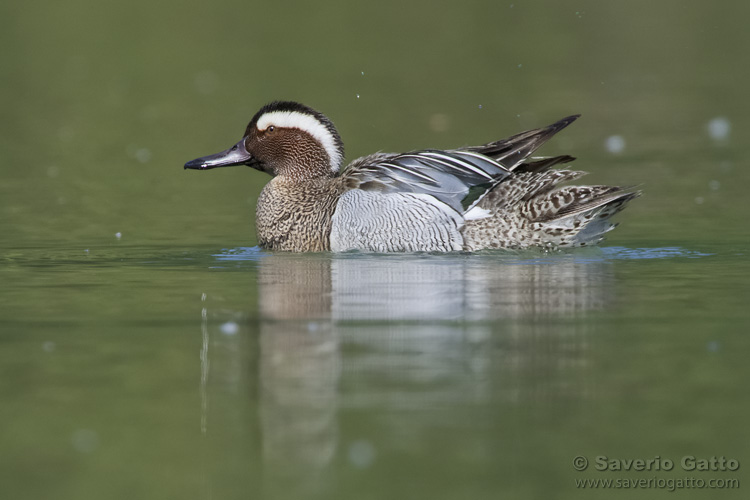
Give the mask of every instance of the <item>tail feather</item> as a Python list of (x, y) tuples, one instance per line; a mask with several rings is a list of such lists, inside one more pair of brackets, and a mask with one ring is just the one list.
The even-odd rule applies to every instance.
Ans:
[(588, 186), (559, 186), (584, 176), (585, 172), (551, 168), (557, 165), (571, 162), (576, 159), (568, 155), (545, 158), (531, 158), (531, 154), (558, 132), (576, 120), (579, 115), (572, 115), (546, 127), (521, 133), (512, 137), (466, 150), (491, 157), (512, 173), (498, 182), (476, 205), (477, 216), (466, 219), (462, 230), (465, 250), (477, 250), (487, 248), (522, 248), (534, 246), (557, 247), (585, 246), (598, 243), (606, 233), (616, 227), (609, 219), (622, 210), (627, 203), (642, 194), (630, 188), (598, 185)]
[[(610, 223), (610, 218), (625, 208), (627, 202), (639, 196), (640, 192), (624, 191), (620, 188), (605, 186), (574, 186), (554, 191), (547, 196), (547, 200), (532, 200), (535, 204), (543, 203), (545, 208), (549, 208), (549, 198), (556, 198), (562, 201), (571, 200), (566, 205), (561, 204), (559, 209), (552, 209), (542, 213), (538, 218), (532, 219), (532, 227), (545, 236), (545, 240), (557, 246), (566, 247), (592, 245), (601, 241), (605, 233), (615, 228), (616, 224)], [(527, 207), (529, 214), (536, 212)]]
[(534, 161), (529, 162), (525, 162), (517, 166), (513, 171), (515, 173), (534, 173), (549, 169), (553, 166), (560, 164), (573, 162), (576, 158), (568, 155), (544, 158), (533, 158)]
[(609, 219), (626, 207), (627, 203), (641, 194), (640, 192), (613, 186), (596, 185), (558, 187), (561, 183), (577, 179), (586, 173), (577, 171), (549, 169), (535, 172), (525, 172), (514, 175), (498, 185), (479, 203), (479, 207), (487, 211), (489, 215), (481, 219), (466, 221), (463, 232), (466, 248), (472, 250), (487, 248), (521, 248), (533, 246), (560, 247), (573, 247), (597, 244), (605, 234), (616, 226)]
[(526, 212), (530, 220), (537, 222), (545, 222), (569, 216), (576, 215), (593, 210), (623, 196), (623, 191), (620, 187), (596, 185), (597, 186), (568, 186), (545, 192), (526, 200), (525, 206), (520, 207), (521, 211)]
[(557, 133), (575, 121), (581, 115), (573, 115), (562, 119), (546, 127), (523, 132), (510, 137), (483, 145), (465, 148), (467, 150), (489, 156), (510, 170), (514, 169), (519, 166), (535, 151)]
[(585, 172), (566, 170), (547, 170), (542, 172), (532, 173), (523, 173), (516, 175), (501, 183), (486, 195), (479, 204), (481, 208), (499, 210), (514, 206), (524, 201), (528, 201), (552, 190), (559, 184), (577, 179), (583, 176)]

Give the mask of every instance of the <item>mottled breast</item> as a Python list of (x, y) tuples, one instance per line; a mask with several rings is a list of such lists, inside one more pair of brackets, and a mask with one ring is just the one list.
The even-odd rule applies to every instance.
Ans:
[(429, 195), (414, 193), (390, 193), (386, 194), (355, 189), (341, 195), (332, 218), (330, 237), (330, 249), (334, 251), (360, 250), (377, 252), (460, 251), (463, 247), (463, 238), (460, 231), (464, 221), (456, 211)]
[(259, 196), (256, 211), (256, 229), (260, 246), (272, 250), (303, 252), (317, 252), (330, 250), (329, 239), (331, 228), (331, 220), (340, 194), (344, 189), (342, 183), (336, 179), (316, 179), (303, 183), (289, 182), (277, 176), (266, 185)]

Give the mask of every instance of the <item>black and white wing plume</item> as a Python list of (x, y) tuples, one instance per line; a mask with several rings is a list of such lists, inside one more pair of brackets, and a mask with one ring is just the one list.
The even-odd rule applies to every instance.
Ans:
[(526, 132), (502, 140), (479, 146), (446, 151), (428, 150), (399, 154), (387, 154), (379, 153), (355, 160), (340, 176), (348, 190), (340, 196), (332, 220), (330, 239), (332, 251), (345, 251), (355, 249), (373, 251), (461, 251), (464, 247), (463, 229), (467, 221), (487, 218), (491, 212), (482, 208), (471, 210), (497, 186), (515, 179), (518, 173), (530, 174), (573, 159), (567, 156), (529, 160), (530, 155), (557, 132), (576, 119), (573, 115), (547, 127)]
[[(581, 115), (571, 115), (545, 127), (520, 133), (513, 136), (483, 145), (465, 148), (465, 150), (487, 156), (498, 162), (511, 171), (522, 165), (533, 153), (553, 136), (575, 121)], [(571, 157), (559, 157), (567, 161)]]
[(573, 157), (565, 156), (528, 161), (533, 153), (554, 135), (577, 119), (579, 115), (572, 115), (545, 127), (528, 131), (487, 144), (446, 151), (428, 150), (399, 154), (386, 154), (380, 153), (355, 160), (343, 174), (350, 187), (385, 193), (401, 192), (430, 195), (462, 214), (478, 203), (486, 193), (516, 172), (542, 170), (559, 163), (573, 161)]
[(409, 193), (429, 195), (446, 204), (460, 214), (464, 213), (476, 204), (487, 192), (504, 179), (511, 175), (510, 171), (498, 162), (477, 152), (465, 150), (440, 151), (435, 150), (426, 150), (400, 154), (376, 154), (356, 160), (343, 174), (350, 186), (361, 190), (384, 193)]

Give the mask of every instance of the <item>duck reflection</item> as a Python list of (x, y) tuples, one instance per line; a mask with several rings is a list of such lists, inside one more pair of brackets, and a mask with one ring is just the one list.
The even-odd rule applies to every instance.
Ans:
[(268, 488), (278, 483), (288, 489), (292, 485), (302, 493), (319, 489), (319, 472), (333, 459), (336, 450), (338, 433), (336, 417), (338, 403), (337, 398), (341, 360), (339, 339), (330, 322), (274, 322), (274, 324), (264, 323), (261, 328), (259, 343), (259, 412), (262, 437), (262, 457)]
[(452, 256), (373, 256), (354, 254), (335, 256), (274, 254), (261, 259), (258, 278), (261, 314), (263, 318), (284, 321), (299, 319), (323, 319), (337, 321), (476, 321), (508, 318), (569, 317), (603, 308), (611, 302), (612, 277), (610, 264), (603, 259), (583, 259), (568, 255), (531, 259), (501, 258), (490, 256), (456, 255)]
[[(458, 426), (465, 425), (465, 408), (495, 409), (499, 405), (583, 398), (592, 390), (586, 371), (586, 341), (591, 323), (585, 319), (594, 311), (611, 306), (614, 278), (610, 262), (590, 254), (534, 255), (329, 255), (267, 254), (258, 260), (259, 331), (257, 349), (258, 405), (264, 482), (267, 493), (288, 497), (290, 489), (325, 494), (328, 466), (337, 460), (353, 467), (367, 467), (379, 451), (360, 431), (347, 431), (345, 440), (339, 427), (346, 415), (377, 412), (379, 429), (392, 437), (388, 447), (410, 453), (416, 435), (430, 425), (446, 425), (446, 417)], [(471, 426), (493, 425), (495, 410), (472, 413)]]
[[(569, 321), (610, 304), (613, 275), (607, 262), (564, 255), (528, 258), (467, 255), (435, 256), (302, 255), (274, 254), (261, 259), (258, 270), (260, 318), (260, 398), (264, 461), (273, 471), (289, 471), (292, 463), (309, 472), (322, 470), (336, 456), (339, 411), (378, 409), (401, 410), (481, 404), (497, 398), (506, 399), (564, 397), (587, 390), (585, 383), (570, 384), (570, 367), (583, 362), (585, 330)], [(506, 380), (529, 382), (499, 385)]]

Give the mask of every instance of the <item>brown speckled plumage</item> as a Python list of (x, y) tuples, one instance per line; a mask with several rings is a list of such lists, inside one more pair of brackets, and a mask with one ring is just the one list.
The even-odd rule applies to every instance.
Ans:
[(330, 250), (331, 219), (340, 195), (345, 189), (340, 178), (325, 177), (302, 182), (281, 177), (275, 177), (263, 189), (258, 199), (256, 210), (256, 228), (259, 245), (272, 250), (307, 252), (317, 252)]
[(623, 209), (626, 203), (641, 194), (610, 186), (572, 186), (558, 187), (557, 184), (581, 177), (585, 173), (568, 170), (549, 170), (535, 173), (520, 173), (501, 183), (480, 202), (479, 206), (489, 211), (491, 216), (483, 219), (467, 221), (463, 230), (465, 249), (471, 251), (489, 248), (500, 248), (515, 249), (535, 246), (552, 247), (573, 247), (597, 244), (606, 232), (616, 227), (607, 220)]
[(202, 169), (245, 164), (274, 176), (261, 192), (256, 211), (258, 244), (271, 250), (306, 252), (356, 249), (368, 251), (447, 251), (460, 249), (473, 251), (490, 248), (573, 247), (597, 244), (614, 225), (608, 220), (641, 193), (613, 186), (562, 186), (585, 173), (552, 167), (574, 161), (570, 156), (531, 159), (531, 153), (578, 117), (570, 116), (549, 126), (525, 132), (484, 145), (453, 150), (428, 150), (399, 154), (378, 153), (356, 160), (342, 172), (343, 146), (334, 126), (323, 114), (295, 102), (274, 102), (261, 109), (252, 119), (241, 142), (226, 151), (188, 162), (184, 168)]

